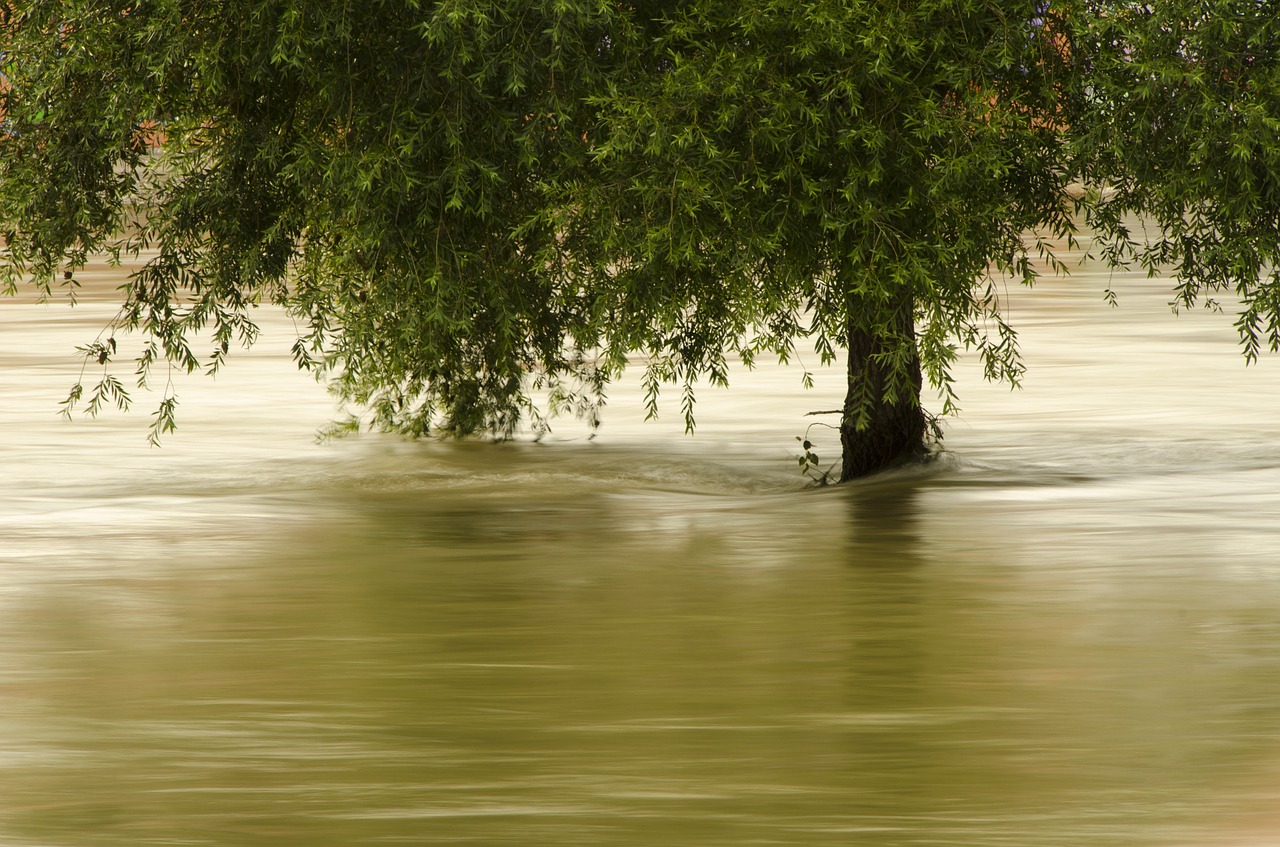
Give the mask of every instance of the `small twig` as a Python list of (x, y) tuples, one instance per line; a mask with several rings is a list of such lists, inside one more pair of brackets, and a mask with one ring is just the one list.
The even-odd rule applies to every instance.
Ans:
[(807, 412), (805, 416), (811, 416), (829, 414), (843, 414), (843, 410), (837, 409), (839, 410), (823, 410)]

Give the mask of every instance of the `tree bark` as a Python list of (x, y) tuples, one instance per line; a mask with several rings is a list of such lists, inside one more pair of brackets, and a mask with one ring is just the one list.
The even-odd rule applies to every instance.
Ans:
[[(922, 452), (924, 448), (925, 417), (919, 401), (922, 384), (921, 368), (915, 341), (913, 300), (904, 295), (890, 307), (892, 311), (887, 328), (882, 322), (868, 319), (867, 305), (858, 298), (851, 298), (847, 323), (848, 363), (848, 387), (841, 423), (842, 463), (841, 482), (868, 475), (884, 468), (902, 457)], [(885, 358), (903, 345), (909, 345), (905, 382), (901, 374), (894, 379)], [(898, 386), (896, 402), (890, 403), (886, 396), (895, 381)]]

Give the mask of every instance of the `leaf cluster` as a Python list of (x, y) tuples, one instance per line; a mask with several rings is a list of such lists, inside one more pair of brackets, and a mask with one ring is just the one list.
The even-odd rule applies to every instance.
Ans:
[[(511, 432), (529, 408), (529, 377), (553, 387), (553, 402), (572, 405), (603, 384), (568, 335), (580, 314), (580, 292), (563, 282), (553, 187), (584, 158), (583, 87), (608, 70), (611, 6), (601, 1), (316, 3), (293, 0), (20, 1), (12, 4), (6, 31), (5, 133), (0, 140), (0, 206), (9, 236), (3, 268), (8, 286), (32, 279), (48, 293), (63, 267), (73, 271), (94, 251), (147, 257), (124, 291), (124, 305), (110, 331), (141, 331), (147, 341), (136, 368), (144, 381), (154, 363), (215, 371), (236, 342), (251, 343), (257, 335), (251, 312), (261, 301), (283, 304), (306, 325), (294, 350), (299, 365), (331, 377), (342, 396), (371, 407), (377, 424), (408, 431)], [(89, 352), (94, 365), (110, 361)]]
[(1237, 322), (1247, 359), (1255, 359), (1263, 348), (1280, 349), (1280, 165), (1280, 16), (1274, 3), (1257, 0), (1207, 0), (1195, 3), (1094, 3), (1089, 7), (1092, 29), (1077, 47), (1089, 70), (1088, 103), (1071, 138), (1083, 180), (1106, 189), (1088, 208), (1089, 220), (1103, 242), (1103, 255), (1114, 264), (1135, 264), (1154, 273), (1173, 272), (1179, 281), (1171, 304), (1176, 310), (1201, 304), (1216, 309), (1219, 293), (1234, 293), (1242, 306)]

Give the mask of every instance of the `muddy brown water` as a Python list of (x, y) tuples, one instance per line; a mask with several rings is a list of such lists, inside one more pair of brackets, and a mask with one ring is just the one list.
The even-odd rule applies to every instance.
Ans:
[[(179, 379), (179, 430), (157, 451), (144, 443), (153, 397), (139, 395), (135, 413), (65, 423), (56, 405), (80, 366), (72, 353), (108, 319), (120, 271), (96, 264), (81, 275), (88, 292), (78, 307), (0, 300), (0, 846), (169, 845), (795, 845), (799, 847), (1233, 847), (1280, 844), (1280, 361), (1244, 367), (1228, 315), (1167, 313), (1168, 283), (1089, 268), (1008, 296), (1029, 369), (1023, 391), (982, 385), (972, 362), (959, 369), (964, 414), (948, 423), (947, 451), (938, 461), (840, 488), (806, 488), (793, 458), (810, 410), (839, 405), (838, 368), (806, 393), (796, 368), (762, 367), (725, 390), (702, 389), (697, 437), (683, 436), (675, 395), (662, 421), (645, 423), (637, 383), (616, 385), (598, 438), (567, 421), (541, 443), (429, 443), (369, 435), (318, 446), (313, 433), (335, 414), (329, 396), (287, 361), (294, 327), (282, 314), (264, 312), (265, 340), (216, 379)], [(834, 439), (814, 429), (814, 442), (834, 460)], [(1122, 294), (1116, 310), (1101, 301), (1108, 281)]]

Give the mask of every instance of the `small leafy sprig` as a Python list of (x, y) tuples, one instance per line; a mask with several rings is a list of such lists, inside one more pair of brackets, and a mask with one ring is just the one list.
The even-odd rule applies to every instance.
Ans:
[(803, 451), (801, 455), (797, 457), (800, 472), (811, 479), (819, 485), (824, 486), (836, 481), (837, 477), (834, 472), (839, 462), (833, 463), (824, 469), (821, 464), (821, 460), (814, 450), (814, 446), (809, 437), (811, 431), (814, 426), (821, 426), (833, 429), (838, 429), (830, 424), (815, 422), (809, 425), (802, 436), (796, 436), (796, 440), (800, 443)]

